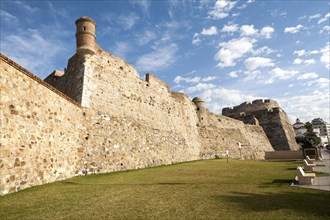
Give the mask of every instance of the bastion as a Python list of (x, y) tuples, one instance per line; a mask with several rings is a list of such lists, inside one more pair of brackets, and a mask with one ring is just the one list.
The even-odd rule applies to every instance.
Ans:
[[(2, 54), (0, 54), (0, 93), (0, 119), (1, 125), (0, 160), (0, 196), (33, 186), (70, 178), (79, 175), (86, 175), (136, 169), (196, 160), (224, 157), (227, 150), (230, 158), (264, 159), (265, 151), (274, 151), (272, 146), (262, 127), (257, 124), (247, 124), (232, 118), (212, 113), (206, 108), (203, 100), (197, 96), (192, 100), (185, 94), (171, 91), (169, 85), (149, 72), (143, 80), (134, 67), (118, 57), (102, 49), (96, 42), (96, 23), (90, 18), (85, 16), (76, 20), (76, 52), (68, 61), (65, 71), (56, 70), (43, 80)], [(238, 142), (242, 143), (241, 156), (238, 146)]]
[(247, 124), (257, 124), (262, 127), (271, 143), (274, 150), (298, 150), (299, 148), (298, 144), (296, 143), (294, 130), (285, 112), (279, 105), (275, 100), (268, 99), (264, 100), (260, 99), (259, 100), (255, 100), (251, 103), (245, 102), (239, 105), (232, 108), (227, 107), (222, 110), (222, 115), (223, 115), (242, 121)]

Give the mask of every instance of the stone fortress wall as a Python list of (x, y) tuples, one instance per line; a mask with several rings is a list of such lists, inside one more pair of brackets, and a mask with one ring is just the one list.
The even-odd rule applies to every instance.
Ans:
[(0, 54), (0, 195), (6, 194), (32, 186), (64, 179), (74, 176), (76, 171), (80, 166), (80, 159), (79, 146), (81, 146), (81, 134), (86, 132), (84, 130), (82, 109), (79, 104), (64, 95), (9, 59)]
[[(147, 74), (145, 80), (141, 79), (134, 67), (117, 57), (101, 49), (95, 42), (95, 33), (90, 34), (95, 28), (95, 24), (87, 16), (76, 20), (77, 30), (77, 51), (69, 60), (65, 72), (55, 71), (43, 81), (1, 54), (0, 107), (1, 133), (0, 152), (0, 196), (32, 186), (69, 178), (78, 175), (102, 173), (141, 168), (216, 157), (224, 157), (227, 149), (231, 158), (264, 159), (264, 151), (274, 151), (264, 131), (260, 126), (247, 124), (231, 118), (209, 112), (200, 98), (191, 99), (184, 94), (171, 91), (167, 84), (152, 74)], [(243, 144), (242, 156), (237, 146), (238, 141)], [(83, 31), (86, 31), (86, 39)]]
[(228, 107), (223, 109), (222, 112), (223, 115), (236, 115), (247, 114), (249, 115), (254, 112), (262, 110), (270, 110), (274, 108), (278, 108), (280, 107), (276, 101), (274, 100), (269, 99), (261, 100), (263, 99), (259, 99), (251, 102), (245, 102), (237, 106), (232, 107), (234, 108)]
[(298, 144), (296, 143), (294, 130), (286, 114), (276, 101), (268, 99), (264, 100), (256, 100), (251, 103), (245, 102), (239, 105), (232, 108), (224, 108), (222, 111), (222, 115), (223, 115), (242, 121), (247, 124), (258, 124), (262, 127), (270, 141), (272, 145), (275, 150), (298, 150), (299, 148)]

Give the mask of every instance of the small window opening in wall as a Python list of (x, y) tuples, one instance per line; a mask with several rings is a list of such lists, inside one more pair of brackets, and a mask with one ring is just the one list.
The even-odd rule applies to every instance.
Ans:
[(198, 111), (201, 109), (197, 108), (197, 112)]
[(86, 26), (83, 26), (83, 31), (86, 31)]

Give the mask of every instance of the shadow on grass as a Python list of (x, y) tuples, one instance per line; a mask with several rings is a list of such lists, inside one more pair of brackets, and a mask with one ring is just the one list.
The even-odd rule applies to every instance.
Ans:
[(233, 195), (225, 196), (218, 196), (214, 198), (220, 202), (224, 202), (223, 201), (237, 204), (247, 211), (264, 212), (283, 210), (287, 210), (289, 209), (300, 214), (297, 217), (305, 215), (314, 216), (316, 220), (319, 218), (323, 218), (327, 219), (330, 215), (330, 210), (328, 206), (329, 198), (330, 193), (323, 194), (319, 193), (297, 192), (292, 192), (270, 193), (262, 194), (244, 193), (232, 192)]
[(293, 180), (291, 179), (275, 179), (270, 183), (268, 184), (291, 184)]
[(283, 187), (285, 185), (291, 185), (294, 180), (295, 179), (275, 179), (271, 182), (267, 182), (262, 184), (261, 183), (259, 187), (261, 188), (274, 187)]
[(62, 184), (67, 185), (78, 185), (76, 186), (83, 185), (115, 185), (147, 185), (185, 185), (189, 183), (177, 182), (167, 182), (153, 183), (147, 184), (149, 183), (80, 183), (69, 181), (63, 181)]

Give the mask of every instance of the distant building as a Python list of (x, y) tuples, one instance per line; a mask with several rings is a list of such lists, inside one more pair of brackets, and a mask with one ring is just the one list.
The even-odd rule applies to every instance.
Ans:
[(305, 123), (302, 123), (297, 117), (296, 121), (297, 122), (293, 124), (293, 126), (296, 138), (297, 137), (305, 137), (305, 135), (307, 131), (306, 126), (305, 128)]
[(330, 124), (324, 121), (324, 120), (320, 118), (316, 118), (312, 120), (313, 129), (314, 128), (318, 128), (320, 131), (321, 144), (328, 143), (330, 139)]
[[(298, 137), (302, 137), (302, 138), (306, 136), (307, 131), (306, 124), (302, 122), (297, 118), (295, 123), (292, 125), (294, 129), (296, 139)], [(322, 145), (328, 142), (328, 140), (327, 136), (321, 135), (321, 131), (320, 127), (317, 127), (312, 124), (313, 128), (313, 133), (314, 131), (315, 135), (321, 139), (321, 143)]]

